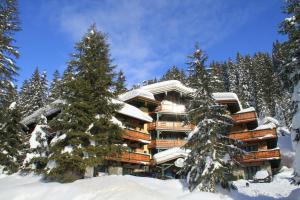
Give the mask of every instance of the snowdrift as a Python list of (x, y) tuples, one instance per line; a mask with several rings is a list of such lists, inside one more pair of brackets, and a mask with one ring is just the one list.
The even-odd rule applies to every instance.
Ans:
[(94, 200), (98, 199), (109, 200), (151, 200), (173, 200), (177, 199), (188, 200), (221, 200), (240, 199), (244, 200), (261, 199), (276, 200), (274, 199), (295, 200), (300, 200), (300, 186), (295, 186), (290, 184), (289, 180), (292, 176), (292, 170), (287, 168), (283, 168), (282, 172), (275, 176), (273, 182), (269, 183), (255, 183), (246, 188), (246, 180), (239, 180), (234, 183), (237, 187), (239, 191), (226, 192), (228, 191), (221, 191), (217, 193), (207, 193), (197, 191), (190, 193), (185, 186), (180, 180), (162, 180), (151, 178), (128, 176), (104, 176), (81, 180), (71, 183), (66, 184), (54, 183), (45, 183), (41, 181), (41, 177), (32, 175), (22, 176), (16, 174), (8, 176), (0, 175), (0, 200), (60, 200)]

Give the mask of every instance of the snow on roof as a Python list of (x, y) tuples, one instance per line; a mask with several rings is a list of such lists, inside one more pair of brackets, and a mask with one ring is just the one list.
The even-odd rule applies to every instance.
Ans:
[(131, 105), (121, 101), (114, 99), (112, 99), (112, 102), (117, 104), (121, 104), (122, 106), (122, 108), (118, 111), (117, 112), (124, 115), (138, 119), (148, 122), (152, 122), (153, 121), (152, 117), (149, 116), (143, 112), (139, 109)]
[(181, 81), (175, 80), (167, 80), (169, 81), (164, 81), (148, 85), (141, 87), (142, 90), (145, 90), (150, 92), (154, 94), (157, 94), (166, 92), (171, 91), (176, 91), (185, 94), (192, 94), (195, 90), (195, 89), (188, 87), (187, 87), (180, 82)]
[(123, 94), (119, 95), (119, 99), (122, 101), (126, 101), (135, 97), (139, 96), (147, 98), (153, 100), (155, 100), (154, 95), (150, 92), (146, 90), (140, 89), (136, 89), (129, 91)]
[(179, 147), (175, 147), (170, 149), (169, 149), (155, 154), (153, 157), (157, 165), (158, 164), (159, 164), (172, 160), (182, 157), (182, 158), (186, 158), (187, 157), (190, 150), (187, 150)]
[(242, 106), (239, 100), (237, 95), (235, 93), (229, 92), (217, 92), (219, 93), (214, 93), (212, 94), (214, 99), (217, 101), (233, 100), (234, 101), (238, 102), (240, 109), (242, 109)]
[(237, 112), (236, 114), (238, 114), (250, 112), (255, 112), (255, 108), (253, 107), (248, 107), (250, 108), (243, 109)]
[(63, 100), (58, 99), (46, 106), (35, 111), (35, 112), (21, 120), (20, 124), (21, 123), (25, 125), (29, 125), (36, 122), (40, 117), (42, 115), (43, 115), (47, 117), (61, 110), (56, 106), (59, 104), (63, 104), (66, 102)]
[[(36, 122), (40, 117), (42, 115), (46, 116), (46, 117), (58, 112), (61, 109), (56, 105), (60, 104), (64, 104), (66, 102), (63, 100), (56, 100), (48, 105), (35, 111), (34, 113), (28, 116), (21, 120), (21, 123), (25, 125), (29, 125)], [(154, 120), (149, 116), (147, 115), (139, 109), (133, 106), (121, 101), (114, 99), (111, 101), (114, 103), (121, 104), (123, 107), (118, 111), (117, 112), (121, 114), (125, 115), (138, 119), (148, 122), (152, 122)]]

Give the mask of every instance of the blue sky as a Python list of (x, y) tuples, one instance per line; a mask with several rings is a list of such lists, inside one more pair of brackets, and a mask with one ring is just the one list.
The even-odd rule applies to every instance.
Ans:
[(283, 36), (278, 33), (278, 24), (286, 17), (282, 13), (283, 0), (253, 0), (249, 1), (243, 0), (187, 0), (183, 1), (179, 0), (87, 0), (19, 0), (21, 26), (23, 30), (16, 34), (17, 43), (21, 56), (17, 63), (21, 69), (18, 79), (19, 85), (25, 80), (29, 78), (37, 66), (42, 70), (46, 70), (50, 80), (55, 69), (63, 72), (73, 50), (75, 42), (79, 41), (91, 23), (96, 23), (99, 30), (107, 34), (109, 43), (111, 47), (111, 56), (118, 68), (124, 71), (129, 85), (159, 76), (170, 67), (175, 65), (181, 68), (186, 68), (187, 56), (193, 52), (195, 43), (199, 42), (201, 48), (207, 53), (209, 60), (223, 61), (230, 57), (234, 58), (237, 52), (253, 54), (258, 51), (271, 52), (272, 44), (275, 40), (284, 40)]

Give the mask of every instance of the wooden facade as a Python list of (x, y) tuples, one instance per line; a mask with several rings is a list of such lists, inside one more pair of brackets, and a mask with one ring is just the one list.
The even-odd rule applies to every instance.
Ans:
[(250, 163), (262, 161), (279, 160), (280, 160), (281, 154), (279, 149), (268, 149), (270, 150), (266, 150), (260, 151), (250, 152), (246, 154), (239, 158), (237, 158), (238, 161), (245, 164), (246, 163)]
[(150, 155), (148, 154), (144, 154), (133, 152), (124, 152), (120, 155), (114, 155), (107, 157), (107, 160), (111, 160), (121, 162), (135, 164), (149, 165), (150, 161)]
[(243, 142), (256, 141), (269, 139), (273, 139), (277, 138), (277, 136), (276, 129), (274, 128), (272, 129), (254, 130), (246, 131), (242, 132), (232, 133), (228, 135), (229, 138), (239, 140)]
[(150, 143), (150, 135), (148, 133), (141, 131), (134, 130), (128, 129), (124, 129), (124, 131), (122, 137), (125, 139), (139, 142), (144, 143)]
[(193, 130), (193, 125), (189, 124), (184, 124), (183, 122), (169, 121), (158, 121), (150, 123), (149, 124), (148, 129), (149, 131), (156, 130), (165, 130), (182, 131), (189, 131)]
[(165, 139), (161, 140), (159, 139), (155, 139), (157, 140), (152, 140), (150, 144), (149, 143), (148, 148), (152, 149), (153, 148), (167, 149), (175, 147), (181, 147), (185, 145), (187, 141), (185, 140), (169, 140)]
[(257, 121), (257, 116), (255, 111), (251, 111), (253, 112), (248, 112), (242, 113), (232, 114), (231, 116), (235, 123), (244, 123), (253, 121)]

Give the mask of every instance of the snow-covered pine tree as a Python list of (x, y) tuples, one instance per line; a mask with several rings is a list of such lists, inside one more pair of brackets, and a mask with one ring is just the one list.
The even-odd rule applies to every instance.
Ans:
[(283, 67), (284, 73), (288, 74), (292, 84), (291, 85), (290, 91), (293, 91), (292, 99), (295, 107), (294, 112), (291, 129), (292, 137), (292, 141), (296, 154), (294, 163), (295, 175), (294, 182), (300, 184), (300, 0), (287, 0), (285, 6), (284, 11), (289, 17), (284, 20), (281, 25), (281, 33), (288, 35), (288, 40), (283, 44), (287, 54)]
[(6, 100), (7, 90), (11, 90), (11, 87), (14, 87), (12, 82), (17, 74), (18, 67), (16, 66), (15, 61), (19, 56), (17, 48), (14, 44), (15, 40), (13, 36), (15, 32), (20, 30), (18, 17), (17, 6), (16, 1), (12, 0), (4, 0), (0, 2), (0, 103), (5, 103), (7, 104)]
[(236, 69), (237, 78), (236, 85), (236, 92), (235, 92), (238, 96), (241, 102), (244, 107), (249, 107), (249, 103), (251, 96), (250, 92), (249, 94), (249, 89), (251, 86), (252, 82), (249, 71), (251, 67), (251, 59), (249, 55), (245, 56), (243, 56), (239, 53), (237, 53), (236, 60), (236, 65), (235, 63)]
[(114, 82), (114, 68), (109, 57), (109, 47), (106, 41), (105, 35), (97, 31), (94, 24), (82, 39), (75, 47), (76, 52), (72, 56), (72, 60), (68, 63), (75, 71), (74, 79), (69, 80), (66, 85), (68, 87), (67, 92), (64, 96), (66, 103), (63, 107), (62, 111), (50, 124), (51, 128), (57, 131), (55, 138), (62, 138), (52, 143), (46, 170), (46, 179), (62, 182), (70, 182), (84, 177), (85, 171), (99, 165), (105, 164), (105, 157), (109, 155), (116, 155), (121, 153), (122, 148), (120, 144), (122, 145), (121, 128), (110, 120), (120, 106), (113, 103), (112, 100), (115, 96), (113, 92)]
[(126, 87), (126, 79), (123, 71), (121, 70), (120, 70), (117, 75), (117, 79), (115, 85), (115, 94), (118, 95), (124, 93), (128, 91)]
[(228, 66), (226, 62), (220, 64), (220, 68), (221, 74), (220, 74), (222, 82), (223, 82), (224, 86), (224, 92), (229, 92), (230, 85), (229, 78), (228, 70)]
[(276, 114), (275, 118), (280, 121), (280, 122), (283, 126), (290, 127), (292, 119), (292, 105), (291, 94), (289, 91), (291, 87), (292, 84), (290, 78), (289, 80), (289, 75), (284, 69), (283, 71), (284, 64), (286, 61), (287, 56), (287, 52), (282, 44), (277, 41), (273, 44), (272, 54), (272, 58), (273, 68), (276, 75), (279, 81), (280, 85), (280, 97), (276, 102)]
[(19, 123), (20, 119), (20, 115), (18, 107), (16, 104), (16, 89), (12, 82), (17, 74), (18, 67), (16, 66), (15, 61), (19, 56), (17, 48), (14, 44), (15, 40), (13, 37), (15, 32), (20, 30), (18, 18), (17, 5), (16, 1), (12, 0), (4, 0), (0, 2), (0, 111), (0, 168), (6, 173), (13, 173), (17, 171), (20, 165), (20, 160), (22, 159), (22, 155), (24, 140), (24, 134)]
[(211, 77), (212, 91), (213, 92), (224, 92), (225, 90), (225, 86), (222, 77), (221, 64), (220, 64), (216, 62), (212, 62), (209, 67), (208, 71)]
[(49, 101), (52, 102), (58, 99), (62, 98), (63, 90), (62, 81), (58, 70), (55, 70), (54, 74), (53, 75), (53, 79), (50, 86)]
[(189, 67), (190, 75), (192, 82), (190, 82), (191, 86), (196, 89), (193, 99), (190, 103), (188, 111), (188, 116), (189, 122), (197, 125), (194, 131), (190, 134), (189, 139), (185, 147), (186, 148), (191, 150), (186, 160), (182, 171), (187, 174), (187, 181), (191, 191), (198, 187), (200, 190), (205, 191), (214, 192), (216, 189), (216, 185), (219, 184), (225, 188), (229, 188), (229, 182), (232, 177), (232, 163), (230, 157), (234, 156), (238, 149), (233, 145), (229, 145), (229, 141), (224, 137), (231, 125), (232, 119), (227, 115), (225, 106), (216, 103), (212, 96), (211, 79), (205, 68), (205, 62), (207, 58), (200, 49), (196, 45), (196, 52), (190, 57)]
[(28, 98), (29, 102), (29, 107), (30, 109), (28, 113), (24, 113), (24, 111), (22, 111), (24, 114), (24, 116), (28, 116), (29, 115), (36, 110), (43, 107), (47, 105), (48, 99), (48, 92), (46, 76), (46, 72), (43, 72), (42, 75), (40, 73), (38, 68), (36, 68), (30, 80), (29, 81), (29, 94)]
[(238, 90), (238, 74), (236, 66), (233, 62), (231, 58), (230, 57), (227, 61), (228, 78), (229, 82), (229, 92), (234, 92), (235, 94)]
[(16, 103), (16, 92), (15, 88), (11, 88), (12, 91), (8, 90), (9, 98), (8, 102), (10, 105), (3, 108), (0, 113), (0, 168), (2, 168), (3, 172), (10, 174), (18, 171), (23, 159), (24, 151), (26, 143), (25, 134), (22, 130), (22, 128), (20, 124), (21, 116), (19, 111), (19, 107)]
[(65, 99), (68, 94), (70, 93), (69, 88), (70, 90), (69, 85), (69, 83), (73, 80), (75, 79), (75, 74), (73, 65), (68, 64), (68, 65), (63, 74), (61, 82), (62, 86), (62, 99)]
[(183, 83), (184, 85), (186, 81), (186, 75), (184, 71), (179, 69), (177, 66), (172, 66), (171, 68), (167, 70), (167, 71), (162, 77), (160, 80), (160, 81), (173, 80), (177, 80)]
[(42, 114), (39, 119), (33, 131), (31, 132), (28, 144), (28, 148), (26, 150), (26, 156), (23, 162), (22, 167), (22, 171), (25, 172), (30, 172), (32, 171), (38, 174), (43, 173), (45, 168), (47, 164), (47, 159), (49, 152), (49, 138), (51, 138), (51, 135), (50, 135), (48, 130), (50, 129), (48, 125), (47, 124), (47, 118)]
[(29, 98), (30, 92), (30, 84), (28, 80), (24, 80), (24, 81), (21, 87), (20, 91), (18, 95), (18, 104), (20, 108), (20, 110), (21, 116), (25, 116), (28, 112), (29, 114), (31, 109), (30, 107), (30, 103), (31, 103)]

